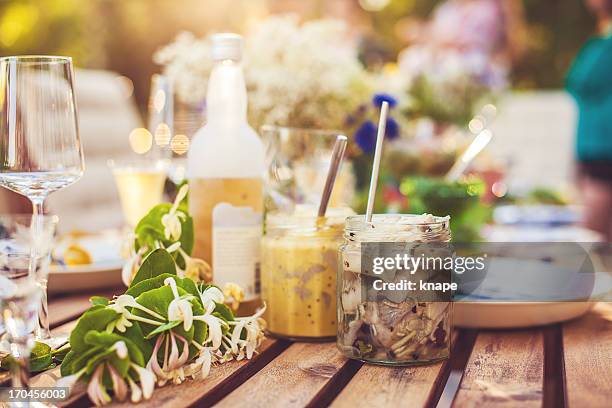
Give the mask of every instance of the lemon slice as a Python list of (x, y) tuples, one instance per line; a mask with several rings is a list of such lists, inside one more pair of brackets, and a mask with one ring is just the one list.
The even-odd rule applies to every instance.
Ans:
[(91, 264), (92, 262), (89, 252), (77, 244), (70, 244), (66, 249), (64, 253), (64, 261), (66, 265), (70, 266)]

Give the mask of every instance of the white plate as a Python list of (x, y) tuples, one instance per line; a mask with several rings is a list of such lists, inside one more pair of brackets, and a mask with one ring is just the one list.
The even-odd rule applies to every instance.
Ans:
[(543, 325), (561, 322), (582, 316), (592, 308), (595, 302), (543, 302), (521, 303), (512, 302), (488, 303), (470, 303), (458, 302), (453, 305), (453, 324), (458, 327), (471, 328), (492, 328), (497, 329), (527, 327)]
[(116, 230), (93, 235), (89, 235), (75, 239), (64, 239), (59, 242), (56, 252), (60, 254), (64, 247), (70, 242), (76, 242), (90, 253), (92, 260), (92, 264), (74, 266), (52, 265), (50, 269), (48, 287), (48, 292), (52, 294), (121, 287), (123, 285), (121, 279), (121, 271), (124, 261), (120, 255), (122, 237)]

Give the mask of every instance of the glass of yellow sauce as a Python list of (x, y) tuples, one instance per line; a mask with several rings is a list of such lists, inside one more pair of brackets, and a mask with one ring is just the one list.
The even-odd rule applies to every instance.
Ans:
[(329, 341), (336, 337), (337, 318), (336, 307), (336, 285), (338, 264), (338, 249), (343, 240), (344, 219), (354, 213), (348, 208), (330, 208), (325, 217), (320, 218), (310, 212), (297, 212), (291, 215), (276, 213), (269, 213), (266, 218), (266, 230), (262, 241), (261, 264), (261, 277), (262, 297), (266, 305), (265, 317), (268, 332), (273, 336), (300, 341)]

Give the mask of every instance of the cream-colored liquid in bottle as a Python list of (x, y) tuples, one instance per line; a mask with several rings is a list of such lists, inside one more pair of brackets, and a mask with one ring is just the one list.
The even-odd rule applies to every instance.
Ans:
[(246, 121), (246, 90), (240, 63), (242, 43), (241, 37), (234, 34), (218, 34), (212, 37), (212, 56), (215, 63), (208, 83), (207, 104), (207, 123), (193, 138), (188, 156), (187, 175), (190, 187), (189, 208), (194, 221), (195, 244), (193, 254), (211, 264), (213, 271), (213, 282), (222, 288), (229, 282), (237, 284), (245, 290), (246, 311), (252, 309), (251, 305), (258, 303), (259, 296), (258, 279), (260, 244), (262, 234), (264, 151), (262, 142)]

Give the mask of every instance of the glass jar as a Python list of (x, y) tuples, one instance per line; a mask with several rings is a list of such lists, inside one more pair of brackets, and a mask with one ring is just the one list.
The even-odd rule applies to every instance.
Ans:
[[(416, 244), (425, 249), (430, 250), (432, 243), (449, 243), (451, 238), (449, 224), (450, 218), (427, 215), (402, 215), (384, 214), (374, 215), (371, 223), (367, 223), (363, 215), (348, 217), (346, 222), (343, 245), (339, 249), (341, 264), (338, 277), (338, 323), (337, 346), (346, 357), (379, 364), (392, 365), (413, 365), (433, 362), (448, 358), (450, 352), (451, 318), (451, 303), (447, 301), (433, 301), (416, 298), (406, 291), (396, 291), (393, 296), (371, 289), (369, 277), (361, 269), (363, 243), (384, 243), (388, 242)], [(448, 244), (440, 244), (447, 248)]]
[[(325, 183), (336, 138), (343, 133), (336, 130), (279, 127), (267, 125), (261, 128), (260, 134), (266, 150), (266, 167), (267, 165), (265, 208), (266, 213), (275, 211), (292, 212), (297, 206), (318, 206)], [(337, 174), (329, 204), (330, 208), (348, 206), (353, 200), (355, 188), (355, 178), (352, 163), (346, 156), (342, 166)]]
[(328, 209), (328, 217), (322, 218), (299, 212), (290, 215), (275, 213), (267, 214), (266, 231), (262, 241), (261, 264), (261, 275), (262, 297), (266, 305), (264, 318), (267, 323), (267, 330), (272, 336), (301, 341), (332, 341), (336, 335), (336, 281), (338, 266), (338, 249), (342, 241), (344, 222), (347, 216), (353, 214), (350, 209)]

